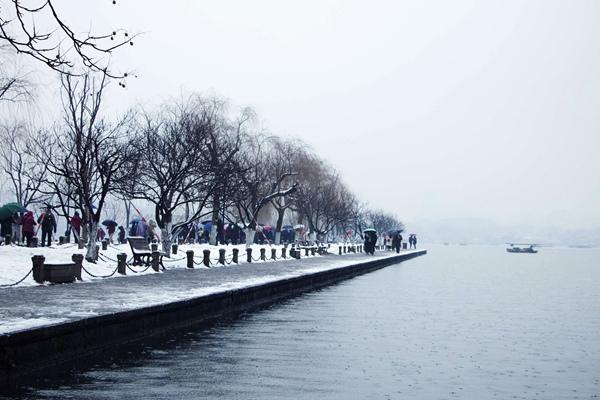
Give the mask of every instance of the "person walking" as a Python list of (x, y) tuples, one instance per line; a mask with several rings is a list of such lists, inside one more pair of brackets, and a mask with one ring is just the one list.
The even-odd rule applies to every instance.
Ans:
[(150, 220), (148, 226), (148, 237), (150, 242), (152, 242), (155, 240), (160, 243), (160, 236), (158, 233), (157, 223), (153, 220)]
[(31, 247), (34, 235), (36, 225), (37, 225), (32, 211), (27, 211), (23, 217), (22, 222), (22, 233), (24, 238), (26, 242), (26, 247)]
[(7, 236), (12, 237), (12, 216), (8, 216), (7, 218), (3, 219), (0, 223), (0, 238), (3, 242)]
[(136, 234), (134, 235), (147, 239), (148, 230), (148, 226), (145, 220), (143, 219), (139, 221), (138, 222), (136, 226)]
[(116, 224), (109, 224), (107, 227), (109, 242), (111, 244), (113, 244), (113, 238), (114, 234), (116, 231)]
[(18, 213), (14, 213), (12, 219), (12, 242), (17, 244), (20, 245), (22, 241), (22, 214)]
[(101, 242), (104, 240), (106, 234), (103, 228), (102, 227), (98, 227), (97, 232), (97, 240)]
[(71, 225), (74, 237), (74, 241), (76, 244), (79, 242), (80, 238), (82, 219), (81, 219), (78, 211), (76, 211), (73, 216), (70, 220), (70, 225)]
[(401, 234), (400, 231), (398, 231), (394, 233), (392, 237), (392, 248), (395, 249), (396, 253), (399, 253), (400, 251), (402, 239), (403, 239)]
[(50, 247), (52, 240), (52, 234), (56, 232), (57, 226), (55, 217), (51, 211), (51, 207), (47, 207), (46, 211), (39, 217), (37, 222), (41, 225), (42, 233), (41, 247), (43, 247), (45, 242), (47, 242), (47, 246)]
[(118, 229), (118, 242), (119, 244), (123, 244), (126, 243), (125, 238), (125, 230), (123, 226), (119, 226)]

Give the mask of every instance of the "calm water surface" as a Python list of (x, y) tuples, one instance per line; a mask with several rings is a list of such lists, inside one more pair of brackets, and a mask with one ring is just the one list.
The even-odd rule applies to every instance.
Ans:
[(502, 247), (468, 246), (430, 246), (428, 255), (356, 278), (191, 332), (165, 337), (161, 343), (145, 345), (118, 358), (102, 360), (83, 370), (66, 372), (57, 384), (40, 381), (15, 397), (35, 399), (355, 399), (583, 399), (600, 398), (600, 249), (544, 248), (536, 255), (506, 253)]

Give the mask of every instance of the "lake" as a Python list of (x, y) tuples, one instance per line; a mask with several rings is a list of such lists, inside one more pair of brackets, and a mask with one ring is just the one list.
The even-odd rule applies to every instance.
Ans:
[(428, 246), (428, 255), (386, 268), (240, 315), (223, 319), (211, 325), (162, 337), (154, 341), (129, 347), (118, 356), (88, 361), (88, 365), (58, 373), (58, 379), (38, 380), (10, 398), (41, 399), (316, 399), (583, 399), (600, 398), (600, 249), (541, 248), (539, 254), (509, 254), (500, 246)]

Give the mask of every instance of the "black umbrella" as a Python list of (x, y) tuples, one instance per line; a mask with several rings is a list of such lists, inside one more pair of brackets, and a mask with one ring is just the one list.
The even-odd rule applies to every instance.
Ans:
[(107, 219), (102, 222), (102, 224), (108, 227), (109, 226), (117, 226), (118, 224), (113, 220)]

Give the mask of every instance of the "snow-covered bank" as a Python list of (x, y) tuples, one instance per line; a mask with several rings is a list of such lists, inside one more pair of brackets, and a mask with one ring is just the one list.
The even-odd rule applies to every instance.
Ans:
[[(2, 291), (3, 301), (0, 305), (0, 334), (20, 330), (78, 320), (93, 316), (109, 314), (190, 299), (221, 292), (244, 288), (354, 265), (374, 260), (396, 256), (396, 253), (380, 251), (373, 256), (362, 254), (332, 255), (273, 262), (258, 262), (251, 265), (232, 265), (228, 267), (188, 269), (183, 262), (165, 273), (152, 273), (128, 279), (107, 279), (90, 283), (83, 283), (59, 285), (38, 285), (40, 288), (20, 287)], [(416, 251), (403, 251), (399, 254), (408, 256)]]
[[(85, 249), (80, 250), (75, 243), (59, 246), (31, 248), (16, 246), (0, 246), (0, 290), (7, 289), (6, 285), (10, 285), (22, 279), (32, 268), (31, 257), (35, 255), (43, 255), (48, 263), (69, 263), (73, 254), (85, 254)], [(163, 260), (166, 269), (187, 268), (186, 255), (186, 250), (193, 250), (196, 262), (195, 268), (206, 268), (201, 263), (203, 255), (203, 251), (207, 249), (211, 251), (211, 262), (217, 267), (223, 267), (218, 265), (219, 249), (224, 248), (226, 252), (226, 259), (230, 261), (235, 247), (239, 250), (239, 264), (246, 263), (246, 245), (226, 246), (213, 246), (205, 244), (195, 244), (193, 245), (180, 245), (177, 254)], [(100, 250), (101, 257), (97, 263), (90, 263), (84, 260), (82, 276), (84, 282), (97, 280), (114, 272), (117, 266), (117, 254), (126, 252), (129, 260), (132, 256), (129, 244), (121, 244), (117, 245), (109, 245), (108, 250)], [(277, 252), (277, 257), (281, 257), (281, 245), (252, 245), (252, 255), (254, 259), (259, 259), (261, 247), (266, 249), (267, 262), (271, 262), (271, 249), (275, 248)], [(150, 274), (157, 273), (150, 269), (136, 267), (136, 273), (129, 270), (125, 276), (117, 274), (111, 276), (121, 278), (143, 274)], [(38, 286), (31, 275), (17, 286)], [(337, 254), (338, 246), (334, 244), (329, 251)]]

